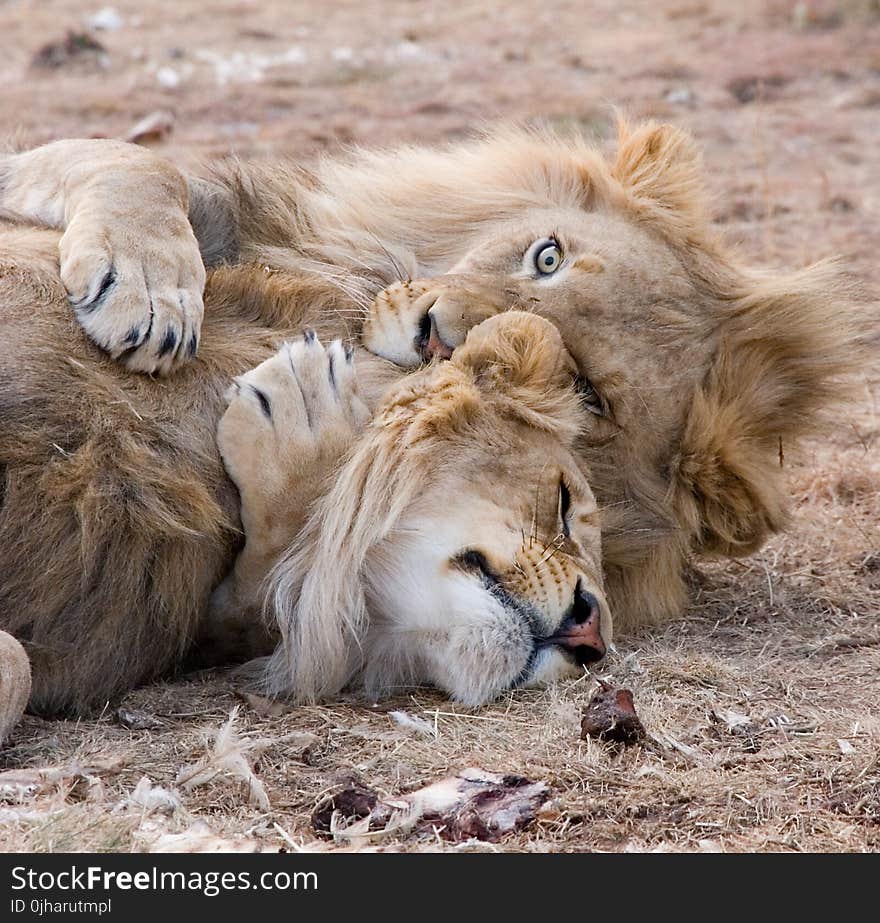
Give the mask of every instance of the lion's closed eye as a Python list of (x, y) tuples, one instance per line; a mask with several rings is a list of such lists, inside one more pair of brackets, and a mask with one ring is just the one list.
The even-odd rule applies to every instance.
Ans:
[(610, 416), (609, 408), (607, 403), (587, 376), (580, 372), (575, 379), (575, 387), (579, 394), (584, 408), (590, 413), (596, 416), (603, 417)]

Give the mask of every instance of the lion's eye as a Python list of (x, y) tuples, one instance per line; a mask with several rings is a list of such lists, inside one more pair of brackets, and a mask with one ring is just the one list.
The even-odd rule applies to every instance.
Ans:
[(569, 519), (571, 507), (571, 494), (564, 480), (560, 477), (558, 497), (558, 515), (564, 537), (570, 537), (570, 526)]
[(553, 238), (537, 242), (533, 247), (533, 260), (534, 270), (541, 275), (550, 275), (556, 272), (562, 263), (563, 255), (560, 244)]
[(581, 400), (586, 410), (595, 415), (600, 416), (606, 416), (606, 408), (598, 392), (589, 379), (582, 375), (578, 375), (575, 380), (575, 386), (581, 396)]

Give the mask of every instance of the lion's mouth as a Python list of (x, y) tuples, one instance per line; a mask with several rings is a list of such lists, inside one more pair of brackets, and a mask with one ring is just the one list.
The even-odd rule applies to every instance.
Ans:
[(457, 566), (478, 578), (484, 589), (498, 601), (509, 615), (523, 623), (532, 639), (532, 648), (523, 670), (510, 686), (514, 688), (528, 683), (543, 652), (554, 651), (561, 655), (571, 664), (582, 668), (602, 660), (608, 651), (601, 635), (601, 615), (598, 602), (592, 594), (582, 592), (579, 580), (575, 592), (575, 598), (587, 598), (592, 602), (583, 613), (574, 605), (555, 632), (548, 635), (540, 612), (532, 603), (508, 589), (489, 563), (485, 555), (474, 549), (467, 549), (453, 559)]
[(532, 638), (532, 647), (528, 660), (521, 673), (512, 685), (516, 687), (527, 683), (532, 677), (537, 661), (543, 652), (553, 651), (565, 658), (572, 665), (582, 668), (602, 660), (607, 652), (597, 628), (594, 632), (573, 632), (565, 624), (549, 636), (540, 631), (542, 620), (538, 611), (532, 604), (512, 593), (499, 583), (485, 586), (510, 615), (524, 622), (527, 626)]
[(601, 647), (597, 645), (585, 643), (573, 643), (570, 635), (562, 632), (558, 632), (548, 638), (538, 641), (536, 645), (537, 649), (557, 648), (562, 654), (579, 666), (584, 667), (602, 660), (606, 653), (603, 642)]
[(434, 319), (430, 312), (430, 308), (433, 307), (434, 301), (426, 307), (426, 311), (420, 321), (417, 333), (414, 339), (414, 348), (424, 362), (429, 362), (435, 358), (448, 359), (452, 356), (453, 347), (444, 342), (440, 336)]

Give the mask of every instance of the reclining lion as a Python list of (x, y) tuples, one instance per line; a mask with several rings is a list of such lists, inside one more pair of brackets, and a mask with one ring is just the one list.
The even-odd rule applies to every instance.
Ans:
[[(218, 446), (239, 494), (246, 541), (230, 573), (214, 593), (199, 632), (231, 656), (275, 652), (258, 676), (271, 693), (313, 702), (358, 681), (374, 698), (400, 687), (430, 682), (465, 704), (480, 705), (507, 689), (579, 674), (584, 665), (603, 657), (611, 641), (612, 616), (602, 591), (598, 508), (573, 451), (583, 420), (570, 359), (554, 326), (531, 313), (509, 312), (475, 327), (451, 361), (411, 374), (387, 391), (373, 417), (361, 395), (352, 354), (338, 339), (325, 349), (312, 331), (234, 381), (218, 430)], [(0, 738), (15, 723), (27, 703), (28, 663), (10, 635), (0, 632)], [(304, 471), (336, 471), (328, 490), (301, 475)], [(268, 593), (273, 619), (267, 624), (259, 618)]]
[[(86, 708), (178, 664), (199, 634), (211, 592), (229, 569), (237, 549), (237, 501), (213, 444), (228, 379), (261, 362), (308, 323), (324, 338), (361, 335), (375, 355), (361, 364), (361, 384), (377, 395), (418, 358), (448, 354), (475, 322), (511, 308), (525, 309), (553, 321), (576, 365), (584, 415), (577, 450), (602, 510), (606, 590), (621, 628), (676, 613), (684, 598), (683, 566), (689, 553), (748, 554), (785, 523), (785, 496), (778, 459), (837, 395), (837, 378), (855, 359), (856, 328), (847, 294), (832, 265), (777, 276), (742, 269), (708, 227), (695, 148), (682, 132), (668, 125), (622, 128), (618, 152), (610, 162), (582, 142), (513, 131), (439, 150), (409, 148), (324, 161), (312, 173), (294, 165), (219, 167), (209, 178), (185, 181), (172, 166), (144, 150), (108, 142), (65, 142), (6, 158), (0, 165), (0, 204), (15, 213), (64, 232), (7, 224), (0, 235), (0, 465), (2, 469), (0, 624), (26, 644), (35, 674), (31, 706), (44, 711)], [(211, 274), (202, 305), (199, 250)], [(427, 281), (391, 286), (370, 309), (373, 296), (401, 277)], [(163, 379), (125, 373), (131, 370), (174, 375)], [(320, 482), (322, 470), (302, 476)]]

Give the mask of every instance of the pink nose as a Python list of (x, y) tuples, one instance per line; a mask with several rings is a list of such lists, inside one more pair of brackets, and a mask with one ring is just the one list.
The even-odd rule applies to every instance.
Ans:
[(448, 359), (452, 356), (453, 348), (443, 341), (438, 332), (435, 319), (430, 311), (423, 317), (420, 327), (420, 332), (416, 339), (417, 349), (425, 359), (435, 358)]
[(581, 589), (579, 582), (571, 608), (557, 631), (550, 640), (572, 653), (579, 664), (583, 665), (600, 660), (607, 654), (607, 648), (601, 636), (601, 613), (598, 601), (594, 595)]

